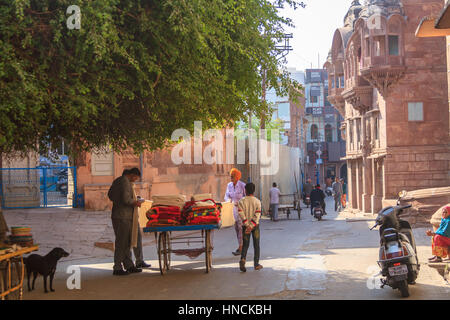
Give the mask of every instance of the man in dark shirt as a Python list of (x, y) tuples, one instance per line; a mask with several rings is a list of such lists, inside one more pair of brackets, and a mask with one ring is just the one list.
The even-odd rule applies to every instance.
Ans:
[[(132, 184), (140, 178), (140, 171), (134, 168), (130, 170), (124, 170), (122, 176), (114, 180), (114, 181), (108, 193), (108, 196), (113, 203), (112, 212), (112, 223), (115, 235), (114, 265), (113, 270), (113, 275), (124, 275), (143, 271), (139, 268), (136, 268), (131, 259), (131, 241), (133, 221), (133, 213), (135, 207), (140, 207), (141, 203), (134, 199)], [(125, 269), (123, 271), (122, 264)]]
[(325, 200), (325, 195), (323, 191), (320, 189), (320, 185), (318, 183), (313, 191), (312, 190), (310, 195), (311, 205), (311, 215), (313, 215), (313, 210), (314, 204), (316, 201), (321, 203), (321, 205), (324, 211), (324, 214), (326, 214), (325, 209), (325, 203), (324, 198)]

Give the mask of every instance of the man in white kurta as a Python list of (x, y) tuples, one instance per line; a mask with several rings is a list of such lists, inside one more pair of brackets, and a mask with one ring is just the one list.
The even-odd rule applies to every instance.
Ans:
[(241, 254), (243, 244), (242, 227), (242, 221), (239, 215), (238, 210), (238, 204), (241, 199), (245, 196), (245, 183), (239, 180), (241, 176), (241, 172), (237, 169), (233, 168), (230, 173), (231, 182), (227, 185), (227, 189), (225, 195), (225, 201), (229, 201), (233, 203), (234, 207), (233, 208), (233, 213), (235, 221), (235, 228), (237, 236), (239, 246), (237, 250), (232, 253), (237, 256)]

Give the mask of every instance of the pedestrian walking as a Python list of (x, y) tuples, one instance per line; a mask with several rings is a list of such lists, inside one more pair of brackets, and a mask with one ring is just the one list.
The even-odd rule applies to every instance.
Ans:
[(126, 275), (133, 273), (142, 272), (142, 269), (136, 268), (131, 258), (131, 248), (137, 246), (138, 238), (138, 227), (135, 225), (138, 224), (137, 208), (141, 206), (141, 202), (137, 201), (132, 184), (140, 178), (140, 169), (134, 168), (130, 170), (124, 170), (121, 177), (115, 179), (108, 192), (108, 197), (113, 203), (111, 219), (115, 235), (114, 263), (113, 270), (113, 275)]
[(232, 253), (236, 256), (240, 255), (242, 251), (243, 242), (242, 227), (242, 222), (238, 212), (238, 203), (245, 195), (245, 183), (240, 180), (241, 176), (241, 172), (237, 169), (233, 168), (230, 173), (231, 182), (227, 186), (227, 188), (224, 199), (233, 203), (233, 213), (235, 221), (235, 229), (237, 237), (238, 243), (238, 249)]
[(263, 268), (263, 266), (259, 264), (260, 254), (260, 231), (259, 224), (261, 213), (261, 201), (254, 196), (255, 186), (253, 183), (246, 183), (245, 188), (246, 196), (238, 202), (238, 211), (242, 221), (243, 227), (243, 244), (240, 262), (239, 263), (240, 269), (242, 272), (246, 272), (245, 263), (246, 265), (246, 257), (250, 242), (250, 235), (252, 236), (254, 249), (254, 269), (259, 270)]
[(272, 215), (272, 220), (276, 222), (277, 220), (278, 222), (278, 216), (279, 198), (281, 193), (279, 189), (277, 188), (277, 184), (274, 182), (269, 192), (270, 200), (270, 207)]
[(338, 178), (336, 178), (336, 181), (332, 183), (332, 188), (334, 196), (335, 207), (335, 211), (341, 210), (341, 197), (343, 193), (343, 191), (342, 184)]
[(348, 202), (347, 187), (347, 183), (346, 183), (344, 178), (341, 179), (343, 193), (342, 198), (342, 202), (341, 200), (342, 206), (342, 208), (346, 208), (347, 200)]

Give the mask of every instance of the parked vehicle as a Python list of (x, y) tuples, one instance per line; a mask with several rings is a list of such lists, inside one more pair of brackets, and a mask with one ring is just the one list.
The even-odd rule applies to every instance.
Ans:
[(306, 194), (304, 194), (303, 197), (303, 201), (304, 203), (307, 207), (308, 209), (311, 201), (310, 200), (310, 196)]
[(381, 274), (383, 277), (381, 280), (383, 288), (386, 284), (395, 289), (399, 289), (401, 293), (402, 297), (409, 297), (409, 291), (408, 284), (414, 284), (420, 269), (418, 260), (415, 241), (410, 224), (399, 217), (405, 209), (411, 207), (411, 205), (400, 206), (400, 199), (406, 195), (406, 190), (399, 193), (397, 205), (384, 208), (378, 214), (375, 225), (370, 230), (380, 225), (380, 240), (379, 259), (378, 264), (381, 269)]
[(320, 202), (318, 201), (316, 201), (312, 204), (313, 208), (313, 214), (314, 218), (315, 218), (319, 221), (321, 220), (323, 215), (324, 215), (324, 211), (322, 207)]

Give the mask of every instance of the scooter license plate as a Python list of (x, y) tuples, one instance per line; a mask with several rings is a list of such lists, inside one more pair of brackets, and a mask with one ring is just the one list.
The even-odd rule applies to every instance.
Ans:
[(390, 276), (396, 276), (403, 275), (408, 273), (408, 269), (406, 265), (399, 265), (401, 266), (389, 267), (389, 272)]

